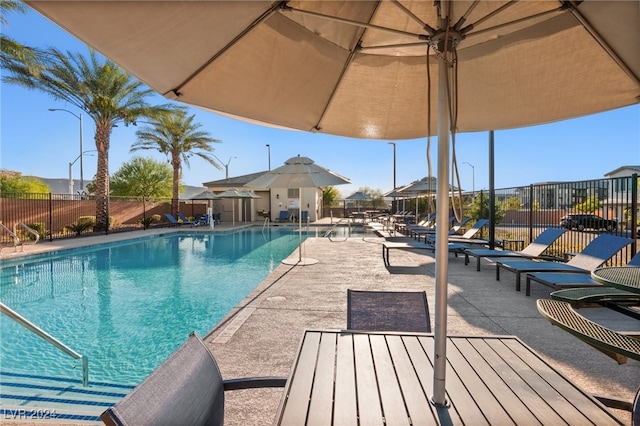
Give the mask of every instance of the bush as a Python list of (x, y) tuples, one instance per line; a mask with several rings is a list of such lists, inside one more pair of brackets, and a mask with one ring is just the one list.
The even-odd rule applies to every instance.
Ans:
[(64, 230), (72, 232), (75, 232), (77, 236), (80, 236), (82, 232), (88, 229), (93, 228), (95, 221), (93, 224), (89, 221), (80, 221), (80, 217), (79, 220), (77, 224), (72, 224), (64, 226)]
[(95, 226), (96, 220), (95, 216), (79, 216), (77, 222), (78, 225), (83, 224), (90, 224), (91, 227)]
[[(46, 228), (44, 223), (31, 223), (29, 224), (24, 224), (38, 233), (41, 239), (46, 238), (47, 234)], [(18, 237), (22, 240), (29, 240), (33, 241), (37, 237), (23, 227), (20, 227), (16, 229)]]
[(138, 220), (138, 223), (142, 224), (145, 230), (146, 229), (151, 225), (151, 224), (159, 222), (161, 220), (161, 216), (157, 214), (155, 214), (150, 217), (142, 218)]

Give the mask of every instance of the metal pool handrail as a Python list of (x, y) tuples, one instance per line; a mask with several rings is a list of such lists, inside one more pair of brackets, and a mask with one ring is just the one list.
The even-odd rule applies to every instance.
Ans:
[(13, 320), (55, 347), (73, 358), (82, 360), (82, 385), (86, 388), (88, 385), (88, 358), (78, 353), (31, 322), (1, 302), (0, 303), (0, 312)]
[(35, 236), (35, 241), (32, 243), (35, 244), (39, 241), (40, 236), (38, 232), (33, 229), (22, 222), (16, 222), (13, 227), (13, 233), (17, 235), (17, 227), (20, 226), (22, 227), (28, 232)]
[[(17, 248), (19, 244), (21, 244), (19, 237), (0, 221), (0, 229), (4, 230), (13, 238), (14, 242), (14, 248), (17, 253)], [(24, 251), (24, 247), (25, 246), (21, 245), (23, 251)]]

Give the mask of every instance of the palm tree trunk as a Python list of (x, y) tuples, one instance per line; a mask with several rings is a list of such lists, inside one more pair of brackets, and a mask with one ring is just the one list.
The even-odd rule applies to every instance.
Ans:
[(172, 213), (175, 217), (178, 211), (179, 201), (179, 188), (181, 176), (181, 163), (179, 155), (174, 154), (171, 163), (172, 163), (173, 171), (172, 199)]
[(93, 230), (99, 232), (104, 232), (108, 231), (109, 223), (108, 200), (109, 194), (109, 178), (108, 155), (110, 133), (110, 129), (97, 125), (96, 130), (95, 140), (98, 156), (96, 178), (96, 223)]

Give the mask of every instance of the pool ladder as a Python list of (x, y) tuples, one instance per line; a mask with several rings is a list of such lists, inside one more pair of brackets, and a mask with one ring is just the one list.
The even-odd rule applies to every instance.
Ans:
[[(0, 221), (0, 229), (5, 231), (13, 240), (13, 244), (15, 252), (19, 251), (18, 250), (18, 245), (20, 245), (22, 251), (24, 251), (24, 241), (21, 241), (17, 234), (18, 225), (24, 229), (35, 236), (35, 240), (32, 244), (36, 244), (39, 240), (40, 237), (38, 232), (21, 222), (15, 223), (13, 227), (13, 231), (10, 229)], [(0, 253), (1, 251), (3, 247), (0, 247)]]
[[(345, 221), (345, 219), (341, 219), (332, 226), (331, 227), (324, 235), (324, 237), (329, 238), (329, 240), (333, 242), (334, 241), (331, 237), (331, 233), (335, 230), (334, 229)], [(347, 218), (346, 221), (348, 227), (348, 231), (347, 235), (344, 239), (339, 241), (346, 241), (351, 235), (351, 221)]]
[(82, 384), (85, 388), (89, 385), (88, 376), (88, 358), (75, 351), (28, 320), (1, 302), (0, 303), (0, 312), (16, 322), (17, 323), (52, 345), (63, 352), (75, 359), (80, 359), (82, 362)]
[[(0, 223), (0, 229), (5, 231), (13, 239), (13, 243), (15, 252), (19, 251), (18, 250), (18, 245), (20, 245), (22, 249), (22, 251), (24, 251), (24, 247), (16, 233), (10, 229), (1, 222)], [(0, 253), (1, 251), (3, 247), (0, 247)]]

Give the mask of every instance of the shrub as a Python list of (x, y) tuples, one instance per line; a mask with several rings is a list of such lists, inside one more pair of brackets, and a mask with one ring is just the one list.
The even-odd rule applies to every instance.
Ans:
[(73, 224), (67, 225), (63, 229), (71, 232), (75, 232), (77, 236), (80, 236), (82, 232), (88, 229), (93, 228), (94, 224), (89, 221), (85, 221), (81, 222), (80, 219), (77, 224)]
[(138, 222), (139, 223), (143, 225), (144, 229), (147, 229), (151, 224), (159, 222), (161, 219), (160, 215), (156, 214), (153, 215), (149, 217), (139, 219)]
[[(25, 225), (33, 230), (38, 233), (41, 239), (46, 237), (47, 233), (46, 228), (44, 223), (30, 223)], [(23, 227), (20, 227), (16, 229), (18, 237), (22, 240), (35, 240), (35, 235), (34, 235)]]

